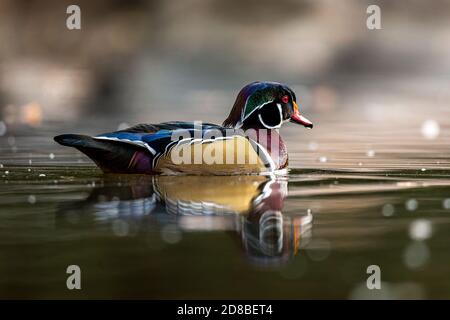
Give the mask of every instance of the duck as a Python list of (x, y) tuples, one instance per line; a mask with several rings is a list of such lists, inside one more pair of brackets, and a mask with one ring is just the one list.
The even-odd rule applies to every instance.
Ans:
[(285, 84), (267, 81), (255, 81), (244, 86), (239, 92), (228, 116), (221, 125), (199, 122), (170, 121), (157, 124), (138, 124), (129, 128), (93, 136), (78, 134), (64, 134), (53, 137), (55, 141), (61, 145), (75, 148), (87, 156), (105, 173), (119, 173), (164, 175), (181, 174), (204, 175), (269, 174), (285, 171), (288, 165), (288, 155), (287, 148), (279, 133), (280, 127), (287, 121), (312, 129), (314, 124), (300, 113), (295, 92)]

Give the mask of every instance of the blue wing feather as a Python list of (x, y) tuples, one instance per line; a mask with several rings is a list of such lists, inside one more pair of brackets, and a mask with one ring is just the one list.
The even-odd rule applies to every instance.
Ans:
[[(99, 139), (113, 140), (126, 143), (130, 143), (142, 147), (147, 148), (154, 155), (160, 154), (166, 151), (166, 147), (176, 140), (172, 135), (176, 132), (184, 136), (194, 137), (194, 133), (198, 131), (198, 126), (193, 122), (188, 122), (175, 121), (171, 122), (166, 122), (158, 124), (142, 125), (138, 125), (127, 129), (95, 136), (94, 138)], [(202, 132), (213, 129), (219, 130), (222, 132), (226, 129), (218, 125), (207, 123), (202, 123), (200, 128)]]

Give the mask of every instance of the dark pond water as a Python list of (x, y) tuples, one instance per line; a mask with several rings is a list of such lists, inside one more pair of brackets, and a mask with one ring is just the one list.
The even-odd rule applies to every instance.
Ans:
[[(391, 121), (346, 121), (348, 113), (316, 116), (321, 124), (311, 132), (292, 127), (282, 128), (291, 154), (289, 175), (277, 177), (241, 176), (225, 177), (168, 177), (104, 175), (86, 158), (75, 151), (57, 146), (51, 139), (53, 133), (71, 131), (63, 126), (29, 130), (12, 136), (11, 132), (0, 138), (0, 297), (7, 298), (293, 298), (450, 298), (450, 189), (447, 121), (449, 112), (441, 110), (437, 119), (440, 125), (440, 136), (424, 138), (434, 127), (430, 125), (420, 132), (426, 116), (416, 112), (413, 119), (391, 117)], [(66, 289), (66, 267), (77, 264), (82, 269), (82, 290)], [(367, 290), (367, 268), (377, 264), (381, 270), (382, 290)], [(351, 117), (358, 119), (354, 109)]]

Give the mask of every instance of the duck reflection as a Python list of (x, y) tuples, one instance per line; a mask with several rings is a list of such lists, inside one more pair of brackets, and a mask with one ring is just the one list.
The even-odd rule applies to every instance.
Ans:
[[(166, 226), (172, 225), (182, 232), (203, 231), (229, 231), (238, 234), (245, 252), (249, 259), (259, 265), (279, 264), (286, 261), (295, 254), (309, 240), (312, 217), (310, 213), (282, 214), (284, 200), (287, 195), (287, 179), (262, 176), (181, 176), (176, 177), (162, 176), (144, 176), (122, 182), (104, 180), (104, 186), (94, 188), (88, 198), (80, 203), (76, 203), (77, 210), (88, 211), (96, 221), (114, 221), (118, 219), (132, 223), (140, 228), (147, 228), (152, 225)], [(70, 207), (60, 209), (61, 215), (70, 214)]]

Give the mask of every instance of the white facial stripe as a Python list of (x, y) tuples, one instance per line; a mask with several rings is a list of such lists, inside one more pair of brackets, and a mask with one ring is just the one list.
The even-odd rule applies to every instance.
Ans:
[(93, 139), (104, 140), (108, 140), (115, 141), (119, 142), (126, 143), (138, 146), (145, 148), (150, 151), (151, 154), (155, 156), (156, 152), (151, 146), (144, 142), (139, 140), (120, 139), (115, 137), (95, 136), (97, 137), (93, 137)]
[(247, 99), (244, 107), (241, 114), (241, 123), (242, 123), (254, 113), (255, 111), (260, 109), (266, 105), (273, 102), (275, 100), (272, 100), (268, 101), (254, 109), (248, 114), (244, 117), (246, 105), (247, 105), (247, 100), (248, 102), (249, 96)]

